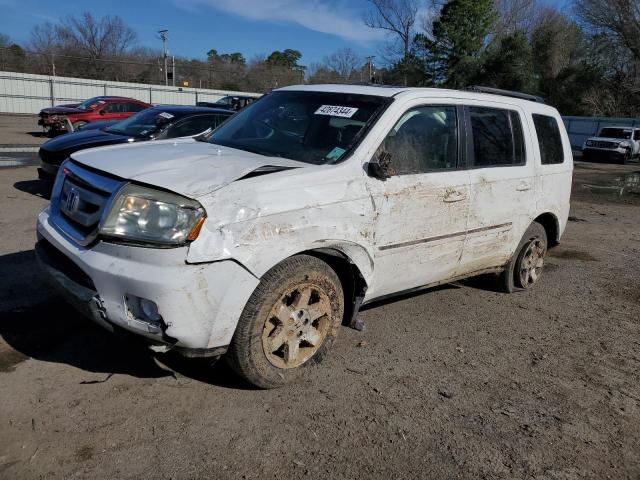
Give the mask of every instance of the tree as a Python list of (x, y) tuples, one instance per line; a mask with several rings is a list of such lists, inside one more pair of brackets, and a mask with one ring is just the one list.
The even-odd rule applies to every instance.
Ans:
[(597, 31), (603, 32), (613, 36), (632, 53), (635, 60), (640, 62), (640, 0), (576, 0), (576, 11), (585, 23)]
[(480, 66), (480, 56), (485, 46), (486, 40), (497, 17), (493, 0), (449, 0), (443, 7), (439, 15), (433, 22), (430, 33), (418, 34), (415, 41), (418, 50), (422, 51), (429, 67), (434, 73), (436, 83), (456, 88), (464, 86), (468, 84), (469, 79), (476, 76)]
[[(411, 54), (411, 46), (414, 34), (414, 26), (418, 11), (418, 4), (417, 0), (368, 0), (374, 9), (364, 17), (364, 22), (368, 27), (385, 31), (400, 45), (399, 53), (401, 58), (399, 68), (409, 67), (407, 63)], [(404, 75), (404, 84), (407, 84), (408, 77)]]
[(516, 31), (515, 33), (501, 38), (496, 45), (487, 50), (481, 61), (481, 71), (474, 83), (510, 90), (533, 93), (537, 88), (533, 60), (533, 51), (530, 43), (523, 31)]
[(89, 60), (82, 63), (79, 58), (72, 62), (59, 60), (54, 63), (64, 65), (71, 75), (82, 74), (86, 76), (97, 78), (106, 78), (104, 74), (117, 77), (120, 69), (113, 65), (107, 66), (103, 61), (122, 58), (130, 53), (136, 39), (136, 33), (118, 16), (106, 16), (97, 19), (91, 14), (86, 12), (78, 16), (70, 16), (63, 19), (56, 25), (49, 22), (38, 25), (32, 30), (30, 44), (32, 49), (42, 54), (48, 63), (53, 67), (54, 59), (53, 55), (64, 55), (70, 57), (83, 57)]
[(347, 82), (362, 65), (362, 60), (351, 48), (345, 47), (324, 58), (324, 63), (329, 71), (330, 70), (336, 72), (339, 77)]
[(266, 62), (273, 66), (285, 67), (292, 70), (296, 69), (305, 68), (297, 64), (302, 57), (302, 53), (298, 51), (293, 49), (287, 49), (283, 51), (274, 51), (267, 57)]

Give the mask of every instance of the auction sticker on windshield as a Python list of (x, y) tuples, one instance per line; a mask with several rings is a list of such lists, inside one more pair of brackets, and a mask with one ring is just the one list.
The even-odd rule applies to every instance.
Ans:
[(323, 105), (314, 113), (317, 115), (323, 115), (334, 116), (339, 117), (350, 118), (359, 110), (357, 108), (342, 106)]

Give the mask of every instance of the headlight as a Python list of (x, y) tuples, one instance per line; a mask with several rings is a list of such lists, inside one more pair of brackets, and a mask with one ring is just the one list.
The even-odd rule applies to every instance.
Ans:
[(618, 148), (622, 148), (626, 149), (631, 147), (631, 144), (629, 142), (625, 141), (619, 143)]
[(129, 184), (120, 191), (100, 229), (102, 235), (130, 240), (168, 245), (179, 245), (196, 239), (206, 216), (204, 209), (198, 202), (175, 194)]
[(589, 140), (587, 140), (586, 143), (587, 146), (593, 146), (593, 141)]

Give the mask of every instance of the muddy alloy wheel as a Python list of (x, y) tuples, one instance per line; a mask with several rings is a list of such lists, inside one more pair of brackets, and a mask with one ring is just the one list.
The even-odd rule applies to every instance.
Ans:
[(517, 273), (517, 284), (522, 288), (528, 288), (536, 283), (539, 278), (540, 278), (544, 264), (544, 256), (546, 252), (546, 246), (544, 240), (537, 238), (527, 244), (526, 248), (523, 251), (519, 264), (519, 269)]
[(296, 286), (278, 299), (265, 323), (262, 338), (262, 343), (265, 354), (270, 363), (279, 368), (295, 368), (301, 365), (314, 355), (322, 344), (331, 325), (331, 307), (329, 298), (326, 292), (319, 286), (304, 282)]
[(261, 388), (275, 388), (292, 382), (304, 375), (315, 365), (321, 362), (337, 336), (344, 314), (344, 295), (340, 281), (334, 270), (319, 258), (309, 255), (297, 255), (281, 262), (264, 275), (246, 305), (240, 318), (226, 358), (231, 367), (241, 376), (251, 383)]

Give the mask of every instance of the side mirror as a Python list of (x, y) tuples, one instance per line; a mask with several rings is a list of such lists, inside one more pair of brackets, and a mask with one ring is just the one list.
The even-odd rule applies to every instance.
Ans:
[(392, 154), (384, 150), (379, 150), (370, 161), (368, 164), (368, 172), (370, 176), (384, 180), (396, 175), (396, 172), (392, 164)]

